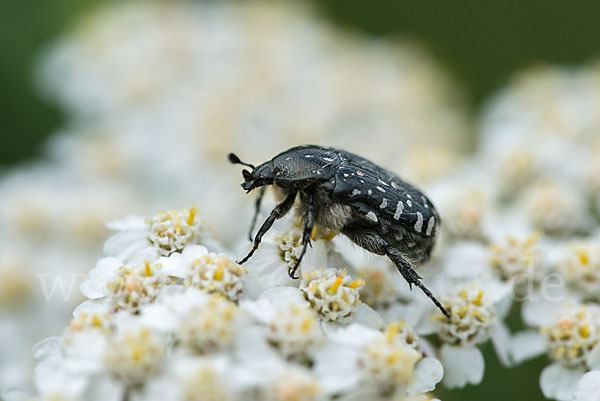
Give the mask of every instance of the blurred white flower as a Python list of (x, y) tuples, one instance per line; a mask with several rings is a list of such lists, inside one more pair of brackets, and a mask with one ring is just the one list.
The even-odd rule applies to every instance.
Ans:
[(574, 291), (585, 299), (591, 301), (600, 301), (600, 243), (593, 240), (576, 242), (569, 244), (567, 252), (563, 259), (558, 263), (558, 271), (564, 275), (568, 284)]
[(189, 288), (185, 290), (181, 287), (171, 287), (173, 291), (163, 291), (155, 302), (143, 308), (141, 320), (148, 326), (173, 336), (180, 346), (193, 353), (206, 354), (230, 349), (234, 344), (236, 338), (245, 331), (245, 326), (249, 324), (248, 320), (235, 304), (219, 294), (208, 294), (195, 288)]
[(523, 195), (524, 209), (532, 224), (538, 229), (553, 235), (566, 235), (586, 230), (589, 227), (590, 219), (585, 199), (579, 191), (571, 186), (549, 181), (544, 181), (536, 184), (529, 188)]
[(318, 354), (315, 369), (326, 391), (333, 394), (344, 388), (353, 388), (352, 395), (358, 399), (385, 399), (393, 394), (400, 395), (423, 393), (432, 390), (443, 375), (443, 369), (439, 361), (433, 358), (423, 357), (419, 351), (405, 343), (403, 337), (397, 335), (400, 330), (398, 325), (391, 325), (384, 333), (353, 324), (331, 334), (331, 342), (323, 351)]
[(167, 345), (165, 339), (155, 332), (148, 328), (140, 327), (123, 330), (112, 336), (107, 346), (107, 351), (105, 357), (105, 362), (108, 370), (120, 380), (122, 380), (130, 386), (135, 386), (142, 383), (158, 372), (162, 365), (167, 353)]

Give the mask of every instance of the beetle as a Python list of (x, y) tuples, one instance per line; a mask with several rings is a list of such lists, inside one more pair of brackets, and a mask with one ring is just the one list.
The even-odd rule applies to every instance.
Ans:
[[(260, 192), (255, 204), (255, 211), (250, 230), (250, 239), (253, 243), (251, 251), (237, 263), (244, 264), (259, 247), (263, 236), (271, 227), (275, 221), (288, 213), (294, 205), (303, 221), (302, 244), (301, 253), (289, 274), (293, 279), (310, 242), (315, 224), (345, 235), (354, 243), (372, 253), (387, 256), (395, 265), (411, 288), (413, 284), (420, 288), (449, 319), (450, 314), (421, 281), (420, 277), (411, 265), (427, 261), (433, 248), (441, 221), (433, 204), (422, 192), (393, 173), (364, 158), (343, 150), (312, 145), (292, 147), (258, 166), (243, 162), (232, 152), (227, 156), (231, 163), (244, 165), (252, 170), (242, 170), (244, 181), (241, 186), (248, 193), (259, 187)], [(252, 241), (252, 234), (265, 190), (269, 186), (274, 190), (278, 203), (261, 226)]]

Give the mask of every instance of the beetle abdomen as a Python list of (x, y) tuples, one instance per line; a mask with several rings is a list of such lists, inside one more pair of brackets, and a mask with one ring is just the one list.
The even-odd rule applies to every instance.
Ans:
[(334, 192), (334, 198), (349, 204), (359, 203), (368, 209), (365, 215), (372, 212), (374, 216), (368, 215), (372, 218), (388, 220), (389, 224), (401, 225), (407, 231), (423, 237), (435, 237), (439, 219), (438, 215), (432, 203), (420, 191), (389, 172), (383, 175), (378, 171), (374, 171), (349, 159), (343, 161), (339, 167), (336, 176), (336, 186)]

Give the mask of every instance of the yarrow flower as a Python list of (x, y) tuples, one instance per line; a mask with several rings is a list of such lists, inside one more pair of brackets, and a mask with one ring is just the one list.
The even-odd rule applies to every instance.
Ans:
[(107, 227), (118, 232), (106, 241), (104, 248), (105, 254), (124, 261), (155, 260), (162, 256), (168, 256), (174, 253), (182, 252), (187, 245), (206, 245), (216, 250), (220, 249), (219, 245), (208, 236), (206, 223), (198, 216), (198, 210), (195, 206), (190, 209), (184, 209), (165, 211), (159, 211), (153, 216), (149, 218), (144, 218), (136, 216), (130, 216), (123, 220), (111, 222)]
[(104, 258), (99, 260), (96, 266), (90, 273), (90, 278), (82, 283), (81, 288), (82, 294), (91, 299), (97, 299), (104, 298), (108, 300), (113, 311), (124, 310), (134, 313), (138, 312), (141, 305), (149, 303), (157, 296), (160, 289), (167, 284), (169, 280), (162, 270), (162, 264), (146, 262), (142, 264), (124, 265), (118, 260), (114, 258)]
[(587, 242), (580, 242), (571, 244), (568, 248), (567, 253), (563, 260), (559, 262), (558, 271), (562, 273), (566, 279), (569, 286), (586, 300), (595, 301), (600, 301), (600, 245), (596, 242), (591, 241)]
[(486, 237), (485, 227), (484, 226), (486, 210), (486, 202), (485, 195), (480, 189), (471, 189), (453, 197), (446, 206), (442, 205), (442, 215), (450, 218), (443, 218), (444, 222), (449, 222), (445, 225), (448, 231), (455, 237), (463, 239), (467, 239), (480, 240)]
[(351, 316), (357, 309), (360, 304), (360, 299), (359, 290), (364, 284), (364, 280), (353, 280), (345, 270), (328, 269), (315, 270), (303, 275), (300, 284), (300, 288), (315, 311), (326, 321), (333, 321), (346, 322), (350, 321)]
[(405, 342), (403, 338), (396, 335), (400, 332), (399, 327), (395, 325), (390, 325), (385, 333), (383, 337), (379, 337), (364, 347), (357, 362), (359, 368), (362, 372), (363, 380), (374, 383), (379, 389), (380, 393), (386, 395), (395, 392), (397, 386), (406, 386), (414, 380), (415, 371), (414, 369), (416, 364), (421, 358), (421, 354), (416, 350)]
[(165, 266), (165, 272), (170, 275), (182, 279), (183, 283), (186, 287), (194, 287), (208, 293), (218, 293), (223, 295), (233, 301), (237, 301), (244, 291), (243, 287), (242, 278), (247, 274), (247, 270), (236, 263), (227, 255), (208, 252), (205, 247), (197, 245), (187, 246), (181, 254), (177, 253), (168, 257), (162, 257), (159, 262)]
[(150, 377), (158, 372), (166, 355), (167, 348), (164, 340), (155, 332), (149, 329), (143, 327), (126, 330), (110, 338), (105, 358), (105, 362), (110, 371), (120, 379), (133, 386), (143, 383)]
[(234, 303), (223, 297), (219, 296), (211, 296), (209, 300), (202, 306), (196, 306), (190, 309), (186, 314), (182, 316), (182, 320), (177, 332), (177, 338), (181, 341), (182, 345), (201, 353), (230, 348), (236, 335), (235, 330), (240, 329), (239, 325), (235, 324), (239, 317), (239, 311), (237, 307)]
[(588, 224), (587, 213), (584, 200), (578, 192), (569, 186), (551, 181), (544, 181), (535, 184), (526, 191), (523, 196), (524, 207), (531, 222), (536, 228), (552, 235), (568, 235), (578, 231), (582, 231), (586, 229)]
[(269, 342), (279, 349), (283, 356), (290, 359), (301, 359), (307, 357), (307, 351), (317, 348), (323, 344), (325, 340), (322, 330), (315, 314), (311, 309), (304, 305), (290, 304), (285, 308), (281, 308), (269, 323), (266, 336)]
[(185, 246), (196, 243), (201, 236), (204, 228), (201, 219), (197, 216), (198, 210), (196, 206), (188, 210), (186, 209), (170, 211), (159, 211), (156, 215), (151, 218), (146, 220), (149, 230), (148, 240), (159, 249), (161, 256), (167, 256), (174, 252), (181, 252)]
[[(289, 216), (276, 222), (273, 232), (267, 233), (261, 244), (260, 250), (244, 265), (248, 270), (248, 276), (245, 282), (248, 295), (255, 299), (264, 291), (272, 286), (295, 285), (295, 280), (290, 278), (290, 269), (294, 268), (302, 249), (301, 239), (302, 231), (296, 218)], [(316, 227), (311, 240), (311, 245), (308, 249), (296, 274), (306, 273), (328, 265), (331, 249), (330, 238)]]
[(546, 345), (548, 355), (553, 362), (542, 371), (540, 379), (540, 385), (545, 396), (559, 401), (571, 400), (579, 382), (586, 371), (600, 368), (600, 313), (598, 307), (594, 305), (582, 305), (571, 307), (561, 312), (553, 324), (542, 328), (541, 333)]
[(504, 280), (516, 280), (516, 286), (525, 284), (519, 281), (525, 278), (535, 282), (539, 282), (544, 272), (541, 251), (537, 244), (539, 237), (539, 233), (533, 233), (524, 240), (509, 236), (504, 243), (500, 243), (492, 245), (491, 250), (492, 255), (491, 260), (492, 265), (499, 273)]
[(387, 399), (391, 396), (403, 396), (421, 393), (431, 390), (442, 377), (443, 369), (439, 361), (433, 358), (424, 357), (420, 351), (407, 343), (402, 333), (402, 325), (391, 324), (384, 333), (355, 325), (351, 325), (332, 334), (333, 343), (317, 356), (316, 368), (317, 374), (322, 375), (324, 387), (333, 394), (340, 386), (352, 385), (355, 389), (352, 395), (355, 399)]
[[(485, 366), (483, 356), (477, 346), (491, 339), (497, 354), (501, 362), (506, 365), (510, 365), (509, 352), (509, 333), (502, 320), (507, 314), (511, 304), (510, 296), (511, 292), (511, 286), (488, 277), (468, 284), (452, 284), (447, 290), (440, 293), (440, 300), (451, 315), (449, 319), (436, 310), (431, 315), (432, 307), (420, 302), (408, 306), (408, 308), (420, 310), (422, 316), (412, 317), (415, 321), (414, 330), (420, 335), (430, 335), (435, 334), (442, 343), (438, 351), (439, 358), (444, 366), (445, 373), (443, 381), (444, 385), (450, 388), (463, 387), (468, 384), (479, 384), (482, 380)], [(425, 316), (429, 318), (427, 322)]]
[(381, 268), (373, 266), (358, 268), (358, 275), (363, 281), (363, 285), (360, 290), (360, 297), (362, 301), (376, 308), (384, 308), (394, 303), (398, 298), (400, 294), (394, 284), (390, 274), (392, 270), (389, 266), (384, 266)]

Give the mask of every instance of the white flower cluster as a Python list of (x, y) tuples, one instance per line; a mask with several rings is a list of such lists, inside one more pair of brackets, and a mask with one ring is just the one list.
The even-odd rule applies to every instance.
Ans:
[[(251, 259), (246, 268), (240, 266), (227, 254), (210, 252), (202, 244), (188, 243), (165, 256), (161, 256), (165, 243), (150, 240), (148, 246), (157, 252), (140, 252), (134, 238), (122, 235), (129, 230), (123, 221), (121, 230), (107, 241), (127, 251), (121, 255), (127, 263), (113, 257), (101, 258), (80, 289), (89, 299), (76, 308), (72, 322), (60, 337), (47, 338), (35, 347), (35, 386), (39, 399), (125, 399), (152, 400), (166, 397), (173, 400), (187, 400), (191, 395), (212, 394), (232, 400), (273, 400), (388, 399), (392, 397), (419, 397), (432, 390), (442, 377), (444, 369), (438, 360), (425, 354), (415, 333), (404, 323), (385, 323), (378, 313), (360, 301), (361, 279), (353, 279), (350, 271), (328, 267), (333, 263), (344, 263), (330, 239), (316, 239), (301, 268), (302, 278), (286, 285), (263, 285), (264, 289), (246, 293), (245, 288), (264, 267), (263, 261)], [(264, 242), (280, 249), (269, 266), (282, 283), (290, 272), (284, 250), (290, 247), (276, 235)], [(160, 212), (146, 222), (148, 239), (155, 235), (151, 223), (166, 216), (189, 215), (188, 211)]]
[[(479, 284), (475, 287), (457, 286), (445, 300), (454, 313), (451, 322), (439, 319), (437, 333), (448, 345), (443, 345), (441, 358), (446, 370), (445, 383), (455, 374), (449, 365), (448, 349), (466, 341), (475, 344), (490, 336), (501, 362), (511, 367), (545, 352), (552, 363), (540, 373), (540, 386), (545, 397), (557, 400), (597, 400), (600, 394), (598, 377), (600, 346), (598, 311), (600, 242), (598, 195), (596, 164), (600, 153), (600, 120), (594, 111), (600, 106), (600, 70), (593, 65), (579, 69), (541, 68), (519, 75), (512, 84), (489, 103), (481, 123), (480, 149), (451, 180), (445, 180), (432, 189), (447, 229), (436, 258), (447, 274), (462, 280), (478, 276)], [(502, 321), (511, 308), (515, 317), (520, 313), (525, 330), (511, 334)], [(507, 289), (502, 286), (509, 286), (512, 301), (501, 294)], [(495, 282), (492, 293), (480, 287)], [(473, 376), (462, 379), (472, 383), (479, 381)], [(444, 277), (442, 287), (447, 287), (448, 278)]]
[[(487, 105), (479, 127), (479, 147), (471, 156), (464, 155), (466, 120), (449, 84), (425, 54), (414, 46), (349, 37), (332, 29), (297, 4), (252, 2), (139, 2), (116, 4), (93, 15), (46, 53), (39, 75), (40, 83), (69, 112), (70, 125), (49, 141), (46, 160), (6, 173), (0, 181), (0, 390), (26, 385), (30, 343), (67, 325), (63, 315), (78, 305), (64, 334), (41, 341), (35, 348), (34, 399), (237, 400), (425, 400), (439, 382), (449, 389), (481, 384), (486, 364), (479, 348), (490, 341), (500, 361), (509, 368), (544, 353), (550, 361), (539, 377), (543, 395), (554, 400), (597, 401), (600, 393), (600, 251), (600, 70), (596, 64), (578, 69), (544, 68), (524, 73)], [(239, 188), (239, 170), (223, 171), (226, 153), (236, 150), (260, 162), (297, 143), (327, 143), (356, 152), (420, 184), (442, 213), (442, 230), (430, 264), (419, 268), (423, 281), (453, 315), (447, 320), (421, 292), (412, 292), (388, 260), (368, 256), (339, 235), (316, 228), (296, 281), (288, 276), (301, 252), (301, 229), (292, 217), (277, 221), (254, 256), (243, 266), (236, 264), (252, 203)], [(84, 272), (98, 259), (80, 287), (86, 302), (68, 292), (77, 283), (51, 280)], [(162, 211), (148, 217), (114, 218), (134, 212), (145, 214), (172, 204), (198, 204), (197, 208)], [(512, 334), (504, 320), (520, 317), (524, 329)], [(107, 220), (113, 232), (97, 259)], [(22, 399), (9, 392), (2, 398)], [(65, 302), (52, 298), (58, 291)]]
[[(129, 266), (123, 255), (136, 255), (121, 244), (165, 256), (199, 240), (211, 251), (224, 251), (211, 237), (227, 245), (239, 240), (239, 225), (251, 214), (251, 204), (240, 189), (239, 169), (227, 166), (226, 153), (234, 151), (257, 162), (299, 143), (330, 143), (360, 152), (421, 179), (433, 179), (455, 164), (466, 145), (468, 120), (454, 86), (429, 55), (417, 45), (406, 41), (392, 42), (343, 33), (302, 5), (267, 1), (170, 2), (140, 1), (111, 3), (74, 24), (73, 29), (46, 49), (37, 68), (37, 84), (48, 98), (58, 102), (67, 117), (66, 124), (48, 138), (42, 158), (2, 172), (0, 179), (0, 332), (0, 389), (28, 384), (31, 372), (29, 349), (42, 338), (62, 329), (74, 306), (82, 300), (75, 290), (99, 256), (99, 249), (107, 233), (105, 223), (133, 213), (150, 216), (155, 210), (197, 205), (200, 211), (189, 225), (190, 211), (154, 215), (150, 229), (142, 217), (124, 222), (126, 230), (109, 223), (132, 241), (110, 240), (103, 252)], [(149, 241), (161, 243), (160, 249), (148, 247)], [(364, 141), (364, 132), (370, 132), (370, 141)]]

